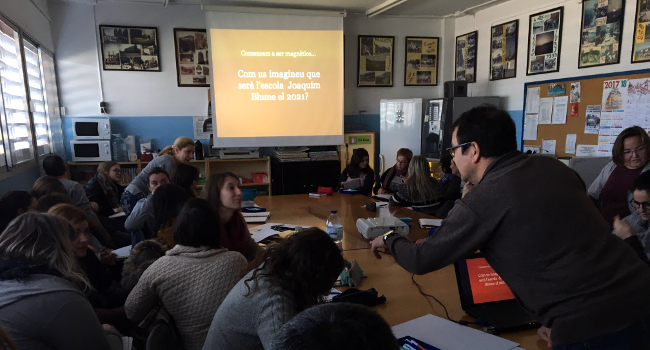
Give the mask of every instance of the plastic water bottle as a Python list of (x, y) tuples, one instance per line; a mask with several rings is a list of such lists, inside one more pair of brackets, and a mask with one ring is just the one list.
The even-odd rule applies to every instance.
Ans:
[(336, 243), (340, 245), (343, 237), (343, 225), (342, 221), (338, 215), (336, 210), (332, 210), (331, 213), (326, 222), (326, 232)]
[(123, 138), (118, 134), (114, 134), (112, 144), (113, 160), (117, 162), (128, 162), (129, 160), (128, 151), (127, 146)]

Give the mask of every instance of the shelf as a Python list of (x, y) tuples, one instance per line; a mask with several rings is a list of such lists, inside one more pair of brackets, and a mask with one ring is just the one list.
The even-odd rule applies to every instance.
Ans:
[(266, 186), (271, 185), (268, 183), (248, 183), (244, 184), (240, 184), (239, 187), (247, 187), (262, 186)]

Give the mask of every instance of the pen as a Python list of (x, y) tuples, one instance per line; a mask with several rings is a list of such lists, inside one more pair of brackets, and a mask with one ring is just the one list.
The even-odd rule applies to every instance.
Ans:
[(425, 348), (420, 345), (416, 342), (412, 340), (408, 339), (406, 340), (408, 341), (419, 348), (419, 349), (423, 350), (427, 350)]
[(418, 350), (414, 348), (405, 343), (402, 347), (407, 350)]

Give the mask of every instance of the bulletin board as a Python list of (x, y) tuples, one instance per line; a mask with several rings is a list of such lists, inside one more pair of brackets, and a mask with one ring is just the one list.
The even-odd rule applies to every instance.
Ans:
[[(555, 157), (574, 157), (576, 153), (565, 153), (565, 146), (567, 134), (576, 134), (576, 145), (597, 145), (599, 134), (585, 134), (586, 111), (588, 105), (603, 105), (604, 81), (623, 79), (633, 79), (650, 78), (650, 69), (643, 70), (628, 71), (553, 80), (525, 83), (524, 88), (524, 109), (522, 125), (526, 128), (525, 124), (526, 116), (526, 103), (529, 88), (540, 87), (540, 98), (551, 97), (569, 96), (569, 100), (566, 118), (566, 124), (542, 124), (537, 126), (537, 140), (523, 140), (524, 136), (522, 132), (522, 146), (542, 146), (542, 140), (556, 140)], [(580, 99), (577, 110), (577, 116), (572, 116), (571, 96), (571, 83), (580, 82)], [(566, 89), (565, 93), (557, 95), (549, 95), (549, 90), (556, 85), (565, 85)], [(554, 91), (558, 91), (557, 86)]]

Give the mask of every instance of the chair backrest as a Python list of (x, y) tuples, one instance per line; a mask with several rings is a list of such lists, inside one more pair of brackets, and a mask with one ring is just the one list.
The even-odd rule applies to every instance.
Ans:
[(176, 350), (181, 349), (180, 341), (171, 325), (164, 322), (160, 322), (154, 327), (147, 338), (146, 345), (146, 350)]

